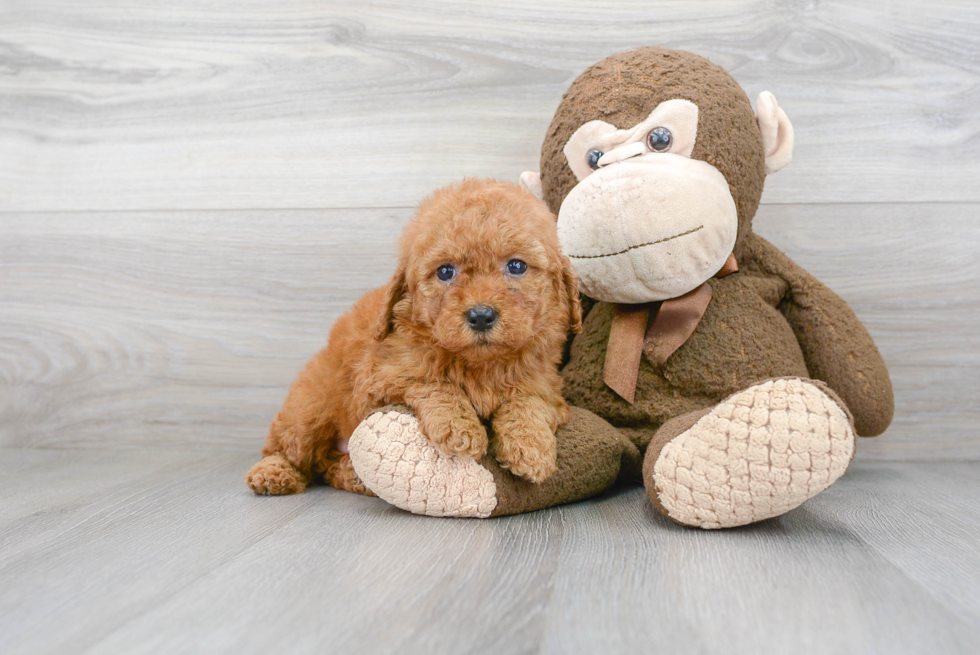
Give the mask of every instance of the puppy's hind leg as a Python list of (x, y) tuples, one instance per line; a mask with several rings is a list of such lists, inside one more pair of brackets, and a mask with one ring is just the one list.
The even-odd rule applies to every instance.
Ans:
[(262, 452), (264, 458), (252, 467), (246, 475), (246, 483), (256, 495), (285, 495), (303, 492), (312, 480), (312, 462), (315, 446), (312, 431), (296, 424), (290, 424), (281, 411), (270, 427), (270, 432)]
[(325, 482), (330, 486), (338, 489), (370, 496), (376, 496), (376, 494), (366, 487), (355, 471), (351, 462), (349, 454), (344, 453), (337, 462), (330, 467), (324, 475)]
[(284, 495), (298, 493), (304, 491), (308, 483), (308, 479), (279, 452), (265, 457), (251, 468), (246, 476), (246, 482), (256, 495)]

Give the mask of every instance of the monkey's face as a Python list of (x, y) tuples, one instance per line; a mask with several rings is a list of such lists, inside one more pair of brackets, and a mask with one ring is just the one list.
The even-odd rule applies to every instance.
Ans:
[(558, 215), (558, 235), (563, 249), (574, 265), (585, 293), (596, 300), (624, 303), (641, 303), (678, 297), (699, 286), (722, 268), (734, 248), (738, 231), (738, 211), (727, 181), (719, 170), (707, 162), (690, 158), (697, 140), (698, 106), (688, 100), (674, 99), (660, 103), (646, 118), (632, 128), (622, 129), (596, 119), (580, 126), (563, 147), (564, 156), (578, 181), (562, 202)]
[(723, 69), (694, 53), (647, 47), (614, 54), (588, 68), (573, 82), (560, 103), (542, 145), (541, 172), (521, 175), (524, 186), (544, 200), (558, 217), (558, 232), (564, 252), (571, 258), (585, 293), (594, 299), (622, 303), (648, 302), (681, 296), (715, 275), (747, 236), (762, 193), (765, 177), (790, 162), (793, 145), (793, 127), (770, 93), (759, 94), (756, 112), (739, 84)]

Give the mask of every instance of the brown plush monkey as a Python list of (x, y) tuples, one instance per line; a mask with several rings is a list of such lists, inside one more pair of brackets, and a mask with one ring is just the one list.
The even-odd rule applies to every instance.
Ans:
[(766, 175), (789, 163), (793, 144), (793, 127), (770, 93), (760, 94), (755, 113), (743, 91), (725, 71), (693, 53), (643, 47), (611, 56), (588, 69), (572, 84), (559, 105), (542, 147), (541, 174), (525, 173), (521, 182), (556, 213), (561, 244), (575, 267), (589, 308), (582, 333), (573, 339), (563, 373), (565, 398), (578, 408), (559, 434), (559, 472), (540, 486), (518, 480), (486, 458), (478, 462), (438, 456), (426, 444), (408, 408), (387, 408), (367, 418), (351, 440), (351, 458), (360, 477), (381, 497), (402, 508), (430, 515), (488, 516), (527, 511), (587, 497), (610, 487), (618, 478), (640, 475), (653, 505), (678, 523), (705, 528), (731, 527), (781, 515), (825, 489), (841, 476), (854, 455), (855, 435), (872, 436), (885, 431), (893, 415), (893, 395), (887, 371), (872, 339), (846, 303), (751, 229)]

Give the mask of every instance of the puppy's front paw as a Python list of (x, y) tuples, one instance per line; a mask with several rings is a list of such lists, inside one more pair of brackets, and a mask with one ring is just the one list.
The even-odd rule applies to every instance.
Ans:
[(545, 425), (514, 426), (510, 427), (495, 424), (495, 457), (502, 466), (518, 476), (535, 483), (541, 483), (557, 471), (557, 445), (554, 433)]
[(432, 444), (442, 453), (451, 456), (457, 456), (478, 459), (486, 453), (489, 445), (486, 429), (475, 415), (471, 418), (463, 416), (446, 416), (441, 413), (419, 416), (422, 430)]

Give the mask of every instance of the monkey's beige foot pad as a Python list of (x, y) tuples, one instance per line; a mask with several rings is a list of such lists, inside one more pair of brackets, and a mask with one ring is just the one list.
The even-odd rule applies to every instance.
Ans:
[(653, 467), (652, 478), (645, 480), (649, 493), (656, 492), (660, 503), (669, 517), (682, 524), (704, 528), (734, 527), (781, 515), (826, 489), (844, 473), (854, 454), (855, 435), (847, 415), (841, 406), (814, 384), (800, 379), (780, 379), (763, 383), (731, 396), (663, 447)]
[(349, 442), (349, 455), (355, 471), (366, 487), (390, 504), (416, 514), (432, 516), (470, 517), (487, 518), (497, 505), (495, 481), (492, 474), (475, 460), (445, 455), (435, 449), (422, 433), (416, 418), (409, 414), (390, 410), (375, 413), (366, 418), (354, 431)]

